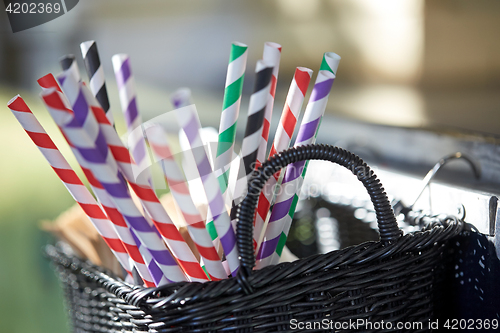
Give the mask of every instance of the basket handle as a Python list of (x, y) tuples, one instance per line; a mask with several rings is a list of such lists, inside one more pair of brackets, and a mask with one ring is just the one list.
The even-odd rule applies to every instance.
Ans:
[(340, 165), (352, 171), (364, 185), (372, 201), (376, 213), (381, 243), (388, 243), (396, 240), (403, 235), (399, 228), (390, 203), (378, 178), (366, 163), (356, 155), (344, 149), (329, 145), (313, 144), (288, 149), (270, 158), (251, 174), (248, 184), (248, 192), (243, 201), (239, 204), (236, 217), (237, 221), (237, 246), (240, 257), (240, 268), (237, 275), (238, 282), (246, 293), (252, 293), (252, 288), (248, 280), (255, 263), (255, 257), (252, 239), (253, 231), (253, 223), (259, 196), (267, 180), (274, 174), (281, 169), (292, 163), (309, 160), (326, 160)]

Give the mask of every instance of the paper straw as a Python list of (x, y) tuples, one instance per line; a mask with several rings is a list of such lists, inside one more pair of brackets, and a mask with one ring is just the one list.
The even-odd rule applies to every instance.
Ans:
[[(143, 280), (147, 287), (151, 287), (161, 285), (165, 279), (162, 273), (158, 275), (158, 264), (154, 261), (151, 262), (143, 260), (143, 256), (132, 236), (123, 216), (116, 208), (109, 195), (99, 181), (95, 178), (86, 161), (79, 151), (71, 143), (65, 135), (65, 137), (89, 182), (92, 189), (109, 218), (115, 231), (125, 247), (130, 256), (129, 262), (133, 263), (134, 270)], [(50, 73), (37, 81), (44, 91), (51, 92), (50, 88), (60, 93), (59, 97), (62, 99), (60, 106), (64, 107), (64, 103), (69, 103), (54, 77)], [(63, 128), (59, 126), (60, 130), (64, 133)]]
[(74, 148), (75, 157), (82, 166), (83, 171), (86, 175), (93, 190), (100, 202), (107, 215), (113, 223), (113, 227), (125, 246), (133, 261), (136, 270), (145, 282), (146, 286), (158, 286), (165, 282), (165, 277), (155, 261), (147, 260), (143, 260), (147, 257), (145, 249), (139, 249), (139, 244), (135, 242), (124, 216), (120, 212), (116, 207), (109, 194), (99, 181), (95, 178), (86, 161), (78, 149)]
[(241, 150), (242, 158), (242, 164), (238, 171), (238, 177), (233, 198), (233, 202), (231, 212), (231, 220), (235, 220), (236, 214), (237, 206), (245, 194), (247, 187), (248, 176), (255, 169), (255, 165), (257, 158), (257, 154), (261, 140), (266, 106), (268, 101), (269, 94), (273, 69), (271, 65), (259, 59), (256, 66), (256, 79), (253, 93), (250, 97), (247, 122)]
[(295, 129), (296, 124), (299, 117), (301, 108), (312, 76), (313, 71), (310, 69), (302, 67), (297, 67), (294, 74), (285, 103), (270, 152), (269, 157), (288, 148)]
[[(313, 71), (307, 68), (302, 67), (298, 67), (295, 71), (285, 103), (270, 152), (269, 157), (288, 148), (294, 131), (311, 78)], [(256, 251), (257, 254), (260, 246), (262, 232), (266, 227), (266, 221), (275, 190), (281, 171), (279, 171), (268, 180), (263, 189), (259, 197), (254, 228), (254, 238), (258, 244)]]
[[(267, 104), (265, 110), (262, 133), (256, 159), (256, 167), (258, 167), (267, 159), (267, 150), (269, 134), (271, 123), (275, 95), (281, 55), (281, 45), (271, 42), (266, 42), (264, 47), (263, 60), (265, 61), (273, 67), (271, 82)], [(262, 229), (263, 222), (265, 221), (265, 216), (262, 220), (257, 212), (254, 222), (254, 234), (253, 239), (254, 247), (257, 248), (260, 236), (260, 231), (256, 231)]]
[[(133, 234), (133, 229), (128, 227), (125, 216), (118, 210), (109, 194), (106, 190), (93, 175), (89, 168), (82, 167), (93, 190), (109, 218), (113, 224), (113, 227), (131, 255), (134, 262), (134, 266), (141, 277), (149, 275), (157, 287), (169, 282), (178, 282), (175, 280), (168, 280), (164, 273), (162, 268), (158, 262), (153, 258), (148, 248), (144, 247), (141, 243), (137, 241)], [(75, 155), (79, 161), (84, 160), (78, 150)], [(174, 278), (176, 276), (169, 276)]]
[[(133, 169), (135, 165), (133, 158), (123, 144), (117, 133), (107, 119), (104, 112), (86, 86), (82, 86), (82, 90), (84, 94), (86, 101), (92, 108), (93, 113), (105, 140), (106, 141), (122, 175), (128, 182), (130, 186), (138, 197), (141, 203), (151, 218), (157, 230), (172, 252), (179, 264), (187, 275), (190, 281), (207, 281), (208, 278), (180, 233), (170, 218), (147, 180), (142, 177), (135, 179), (134, 175), (137, 174)], [(141, 232), (136, 232), (144, 245), (148, 247), (152, 241), (144, 241), (141, 237)], [(155, 249), (149, 249), (155, 259)], [(149, 228), (144, 227), (145, 229), (150, 230), (156, 234), (150, 225)], [(149, 225), (146, 218), (141, 215), (144, 220)], [(158, 238), (149, 234), (149, 238)], [(172, 281), (168, 275), (167, 278)]]
[[(185, 131), (180, 131), (179, 135), (181, 142), (180, 142), (184, 157), (183, 163), (184, 167), (184, 172), (187, 176), (188, 172), (192, 180), (196, 181), (196, 185), (190, 184), (189, 187), (192, 191), (202, 189), (204, 185), (203, 184), (202, 178), (196, 166), (196, 160), (192, 152), (189, 141), (184, 134), (185, 142), (183, 143), (181, 138)], [(171, 101), (175, 109), (183, 108), (193, 104), (191, 97), (191, 91), (187, 88), (180, 88), (172, 95)], [(210, 206), (207, 206), (206, 221), (206, 228), (212, 240), (213, 245), (216, 249), (220, 249), (220, 239), (215, 226)]]
[[(239, 267), (238, 252), (236, 246), (236, 238), (234, 230), (229, 218), (217, 180), (213, 172), (200, 135), (200, 131), (201, 127), (194, 104), (185, 107), (176, 109), (175, 111), (179, 124), (186, 135), (196, 162), (196, 166), (200, 175), (208, 202), (210, 213), (214, 218), (214, 225), (219, 236), (222, 247), (226, 256), (226, 259), (232, 275), (235, 276)], [(172, 98), (174, 105), (180, 105), (176, 101), (176, 96), (175, 92)], [(177, 94), (183, 94), (187, 91), (185, 89), (177, 92)]]
[(187, 244), (185, 242), (180, 233), (170, 218), (151, 187), (148, 182), (141, 183), (137, 183), (134, 178), (133, 168), (135, 165), (132, 158), (127, 150), (122, 144), (118, 136), (109, 122), (106, 122), (106, 118), (102, 110), (95, 109), (96, 115), (112, 153), (115, 158), (122, 173), (139, 199), (145, 209), (145, 213), (149, 215), (156, 229), (168, 246), (188, 277), (190, 281), (195, 281), (202, 282), (208, 279), (206, 275)]
[(341, 57), (337, 54), (333, 52), (325, 52), (323, 56), (322, 62), (320, 68), (320, 70), (324, 70), (332, 72), (335, 75), (337, 75), (338, 66), (341, 59)]
[[(125, 247), (130, 256), (129, 262), (131, 262), (135, 272), (140, 275), (148, 287), (161, 285), (169, 281), (164, 276), (157, 262), (152, 257), (148, 250), (143, 246), (140, 247), (131, 233), (131, 229), (129, 229), (122, 214), (116, 208), (109, 195), (104, 188), (94, 176), (87, 163), (78, 150), (68, 141), (73, 152), (83, 171), (87, 178), (92, 189), (112, 223), (112, 226)], [(61, 93), (61, 97), (65, 102), (69, 104), (60, 87), (55, 78), (50, 74), (43, 77), (38, 80), (39, 85), (45, 90), (54, 89)], [(146, 257), (146, 261), (142, 260)]]
[[(80, 89), (68, 90), (67, 95), (69, 100), (74, 101), (73, 108), (75, 116), (67, 125), (61, 120), (56, 120), (63, 129), (65, 135), (82, 156), (95, 177), (108, 193), (112, 203), (116, 206), (116, 210), (124, 216), (124, 227), (133, 228), (141, 241), (150, 251), (154, 259), (163, 273), (169, 281), (180, 281), (185, 280), (181, 270), (166, 248), (161, 240), (147, 222), (135, 205), (130, 197), (126, 183), (118, 172), (115, 161), (109, 152), (102, 132), (97, 124), (93, 113), (86, 100), (89, 96), (93, 97), (86, 86), (80, 83)], [(48, 104), (59, 96), (48, 95), (50, 91), (42, 94), (52, 114), (56, 108), (54, 104)], [(72, 76), (67, 76), (64, 81), (63, 89), (70, 80)], [(102, 117), (107, 120), (101, 108)], [(76, 98), (70, 94), (77, 92)], [(153, 275), (159, 272), (151, 271)], [(85, 95), (84, 89), (89, 93)], [(63, 103), (59, 99), (59, 104)]]
[[(123, 113), (126, 120), (129, 148), (137, 166), (141, 176), (145, 178), (152, 185), (151, 180), (151, 176), (149, 168), (150, 162), (142, 129), (142, 119), (137, 106), (137, 97), (134, 78), (131, 71), (130, 58), (125, 54), (117, 54), (112, 57), (112, 61), (119, 92), (120, 102)], [(135, 176), (138, 178), (139, 174)]]
[[(120, 220), (121, 214), (113, 214), (113, 209), (109, 209), (106, 199), (107, 194), (103, 197), (104, 191), (101, 184), (96, 180), (86, 167), (86, 163), (79, 151), (73, 146), (66, 136), (65, 136), (73, 150), (75, 156), (91, 185), (102, 206), (112, 223), (115, 231), (122, 242), (126, 250), (133, 262), (134, 266), (138, 271), (146, 286), (151, 287), (156, 285), (153, 278), (150, 273), (124, 221)], [(64, 135), (65, 134), (62, 128), (62, 124), (69, 122), (73, 117), (72, 110), (69, 109), (69, 105), (64, 95), (55, 88), (44, 89), (43, 94), (52, 94), (50, 98), (47, 100), (46, 105), (49, 109), (49, 104), (53, 106), (50, 113), (60, 128)], [(117, 227), (117, 225), (123, 225), (126, 227)]]
[(81, 81), (81, 78), (78, 66), (76, 60), (75, 56), (73, 54), (69, 54), (62, 57), (61, 57), (59, 61), (63, 71), (67, 72), (67, 71), (71, 72), (74, 77), (79, 81)]
[(148, 268), (150, 272), (154, 272), (151, 275), (156, 277), (156, 279), (160, 279), (159, 281), (155, 281), (156, 286), (161, 286), (168, 283), (172, 282), (167, 279), (164, 275), (159, 265), (158, 265), (151, 252), (140, 240), (139, 236), (137, 234), (134, 229), (130, 229), (131, 235), (140, 252), (143, 256), (146, 263), (149, 263)]
[(66, 160), (42, 126), (21, 97), (18, 95), (9, 101), (8, 106), (23, 128), (43, 155), (49, 164), (56, 173), (66, 188), (87, 216), (127, 273), (131, 274), (129, 263), (129, 256), (123, 244), (113, 228), (111, 223), (101, 208)]
[(281, 53), (281, 45), (271, 42), (266, 42), (264, 47), (263, 58), (264, 61), (273, 67), (271, 82), (267, 104), (265, 110), (263, 125), (262, 135), (257, 155), (257, 167), (263, 163), (267, 157), (267, 147), (273, 109), (278, 76)]
[[(282, 231), (292, 218), (289, 214), (289, 211), (294, 211), (298, 198), (297, 191), (300, 187), (302, 182), (301, 174), (303, 171), (305, 162), (302, 161), (289, 165), (286, 169), (282, 183), (280, 193), (277, 197), (265, 232), (265, 236), (257, 256), (257, 268), (261, 268), (269, 264), (274, 263), (273, 255), (277, 249), (282, 249), (286, 240), (286, 235), (282, 235)], [(320, 71), (304, 114), (294, 146), (300, 146), (314, 142), (315, 135), (327, 104), (328, 98), (335, 76), (332, 72), (326, 71)], [(279, 258), (280, 253), (274, 256)]]
[(145, 129), (149, 144), (156, 161), (160, 161), (164, 175), (168, 183), (171, 192), (187, 224), (187, 229), (205, 265), (205, 268), (212, 280), (219, 280), (227, 278), (227, 275), (216, 250), (212, 243), (212, 239), (206, 229), (204, 222), (192, 200), (186, 181), (182, 172), (176, 162), (171, 151), (165, 134), (162, 128), (158, 125), (154, 125)]
[(109, 121), (113, 126), (114, 120), (110, 107), (105, 80), (104, 70), (101, 64), (96, 42), (92, 40), (81, 43), (80, 46), (85, 66), (89, 79), (89, 83), (90, 89), (103, 109)]
[[(190, 281), (195, 281), (202, 282), (208, 280), (206, 275), (190, 249), (173, 223), (148, 182), (144, 178), (142, 183), (135, 179), (133, 168), (136, 167), (132, 157), (122, 143), (116, 132), (105, 116), (104, 111), (95, 104), (93, 110), (105, 138), (122, 174), (128, 182), (143, 206), (146, 214), (145, 219), (148, 223), (153, 231), (158, 232), (169, 247), (177, 260), (187, 275)], [(148, 215), (154, 225), (148, 222)], [(89, 100), (93, 97), (87, 93), (87, 96)], [(146, 246), (149, 244), (142, 241)]]
[[(91, 91), (98, 103), (99, 104), (95, 104), (103, 109), (110, 124), (114, 126), (114, 119), (111, 112), (105, 83), (104, 71), (101, 65), (96, 43), (93, 41), (88, 41), (80, 44), (81, 49), (88, 75), (90, 79), (89, 83)], [(132, 138), (138, 136), (144, 140), (139, 127), (131, 133), (129, 128), (128, 138)], [(151, 177), (149, 172), (149, 168), (145, 169), (143, 175), (149, 179), (151, 186)], [(133, 169), (136, 175), (140, 175), (142, 170), (135, 164)], [(150, 226), (154, 225), (146, 211), (144, 218), (145, 217)], [(153, 230), (160, 235), (153, 226)], [(138, 122), (141, 122), (139, 118)], [(145, 155), (147, 161), (147, 154), (146, 156)]]
[[(278, 263), (280, 257), (285, 244), (295, 211), (297, 205), (291, 205), (288, 215), (291, 217), (286, 220), (283, 229), (282, 234), (284, 238), (284, 241), (279, 243), (277, 248), (273, 256), (272, 263), (274, 264)], [(328, 71), (332, 73), (336, 76), (339, 64), (341, 57), (337, 54), (333, 52), (326, 52), (323, 56), (322, 62), (320, 68), (320, 70)], [(300, 193), (303, 181), (307, 171), (309, 161), (305, 161), (304, 169), (300, 177), (300, 181), (297, 189), (296, 190), (296, 199), (298, 202), (298, 197)], [(318, 134), (319, 128), (321, 124), (321, 120), (320, 120), (317, 127), (314, 135), (314, 139), (310, 142), (302, 143), (305, 144), (314, 143)]]
[[(220, 123), (217, 150), (215, 164), (215, 171), (224, 200), (229, 204), (231, 199), (228, 191), (228, 182), (230, 170), (230, 166), (233, 159), (237, 120), (238, 119), (245, 71), (248, 53), (247, 49), (247, 45), (236, 42), (231, 45), (230, 56), (226, 79), (223, 102), (223, 108)], [(213, 240), (217, 239), (217, 234), (212, 221), (207, 221), (207, 228)]]

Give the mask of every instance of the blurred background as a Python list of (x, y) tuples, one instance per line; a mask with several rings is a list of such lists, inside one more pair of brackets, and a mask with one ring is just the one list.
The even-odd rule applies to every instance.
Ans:
[[(342, 57), (329, 102), (319, 141), (333, 143), (342, 142), (344, 133), (359, 146), (367, 146), (366, 132), (375, 136), (393, 132), (391, 141), (403, 151), (409, 145), (415, 145), (422, 155), (409, 157), (416, 164), (427, 155), (441, 157), (441, 150), (430, 141), (406, 140), (406, 133), (430, 133), (446, 146), (451, 146), (448, 136), (491, 144), (493, 148), (480, 154), (497, 163), (500, 158), (491, 155), (498, 147), (500, 132), (500, 51), (500, 2), (493, 0), (446, 0), (436, 1), (414, 0), (388, 0), (375, 2), (368, 0), (288, 0), (224, 1), (84, 0), (63, 16), (37, 27), (13, 34), (4, 13), (0, 13), (0, 104), (4, 105), (0, 115), (0, 234), (0, 321), (4, 332), (66, 332), (67, 328), (61, 291), (47, 261), (42, 255), (42, 247), (51, 237), (38, 230), (39, 221), (53, 219), (72, 204), (72, 199), (5, 105), (16, 94), (20, 93), (65, 154), (69, 152), (38, 98), (39, 90), (35, 80), (48, 73), (60, 73), (58, 58), (69, 53), (76, 54), (82, 71), (79, 43), (92, 39), (97, 41), (106, 76), (112, 110), (120, 133), (125, 133), (110, 57), (117, 53), (129, 53), (137, 85), (139, 107), (145, 121), (172, 109), (168, 97), (178, 87), (190, 87), (203, 125), (218, 128), (230, 45), (235, 40), (250, 46), (240, 119), (244, 119), (253, 85), (255, 63), (262, 55), (264, 41), (272, 41), (283, 45), (272, 130), (276, 126), (295, 67), (304, 66), (318, 72), (323, 52), (333, 51)], [(239, 121), (239, 136), (243, 130), (245, 121)]]

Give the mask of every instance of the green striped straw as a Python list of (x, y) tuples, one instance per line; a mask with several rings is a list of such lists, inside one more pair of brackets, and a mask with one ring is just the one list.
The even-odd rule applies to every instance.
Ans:
[[(230, 167), (233, 157), (237, 120), (239, 113), (243, 84), (248, 52), (247, 51), (247, 45), (237, 42), (233, 42), (231, 48), (223, 101), (223, 108), (221, 116), (216, 157), (215, 164), (215, 173), (217, 177), (221, 192), (226, 203), (230, 203), (231, 199), (227, 190)], [(210, 235), (214, 241), (218, 237), (212, 219), (206, 225)]]
[[(323, 55), (323, 59), (319, 70), (326, 70), (331, 72), (335, 75), (337, 75), (337, 69), (339, 64), (340, 58), (339, 56), (332, 52), (328, 52)], [(275, 251), (279, 258), (280, 257), (286, 242), (288, 230), (284, 230), (281, 234)], [(298, 191), (294, 196), (291, 207), (290, 208), (288, 214), (290, 216), (290, 220), (293, 219), (297, 205), (298, 200), (300, 192), (300, 187)], [(302, 181), (305, 177), (307, 171), (309, 160), (305, 163), (303, 171), (301, 175)], [(316, 138), (318, 134), (319, 129), (321, 125), (322, 119), (320, 121), (314, 137)], [(289, 225), (284, 228), (288, 229), (291, 227)]]

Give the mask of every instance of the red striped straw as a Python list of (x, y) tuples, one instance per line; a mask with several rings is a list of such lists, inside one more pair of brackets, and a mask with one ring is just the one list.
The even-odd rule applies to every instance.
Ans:
[[(116, 208), (108, 193), (101, 184), (95, 177), (79, 151), (68, 142), (75, 156), (87, 178), (92, 189), (112, 223), (115, 230), (122, 241), (131, 257), (132, 262), (138, 273), (143, 279), (148, 287), (154, 285), (149, 281), (153, 280), (157, 287), (170, 282), (163, 274), (159, 265), (153, 258), (148, 249), (133, 235), (128, 227), (124, 217)], [(61, 93), (61, 97), (65, 99), (69, 105), (69, 103), (64, 95), (61, 88), (52, 74), (50, 74), (38, 79), (38, 83), (44, 90), (55, 89)]]
[[(187, 275), (190, 281), (196, 281), (203, 282), (208, 280), (207, 276), (189, 247), (167, 213), (147, 180), (143, 177), (135, 178), (138, 173), (134, 172), (135, 163), (129, 152), (125, 147), (115, 130), (105, 115), (104, 111), (86, 86), (82, 86), (82, 90), (86, 101), (90, 105), (96, 120), (113, 157), (117, 164), (120, 171), (140, 200), (146, 211), (177, 261)], [(144, 242), (141, 238), (143, 245), (148, 247), (152, 245), (152, 240)], [(172, 264), (168, 261), (164, 264), (159, 260), (160, 266)], [(156, 249), (150, 249), (153, 255), (159, 250)], [(137, 232), (138, 235), (140, 239), (141, 232)], [(149, 238), (155, 238), (151, 234)]]
[[(151, 217), (151, 207), (158, 210), (162, 209), (169, 220), (175, 228), (173, 224), (150, 185), (147, 179), (143, 177), (135, 178), (140, 173), (134, 173), (133, 168), (137, 166), (129, 152), (123, 145), (114, 128), (106, 116), (104, 111), (88, 88), (84, 84), (81, 88), (86, 101), (90, 107), (94, 116), (87, 121), (91, 122), (92, 126), (96, 126), (106, 142), (115, 162), (120, 170), (122, 175), (129, 183), (131, 187), (139, 198), (146, 211)], [(166, 249), (163, 242), (158, 234), (157, 225), (151, 225), (145, 217), (141, 215), (141, 225), (145, 220), (149, 226), (143, 225), (135, 229), (135, 234), (137, 235), (144, 247), (149, 249), (153, 257), (157, 262), (166, 276), (173, 275), (176, 280), (168, 279), (176, 282), (180, 278), (177, 264), (174, 265), (173, 259), (170, 252)], [(187, 265), (193, 263), (194, 267), (198, 266), (199, 270), (193, 272), (199, 274), (192, 276), (186, 271), (184, 272), (197, 281), (206, 281), (207, 277), (182, 237), (178, 231), (179, 237), (177, 246), (181, 248), (180, 252), (188, 251), (183, 257), (176, 257), (176, 259), (184, 261), (192, 260)], [(174, 233), (170, 229), (169, 233)], [(152, 217), (154, 223), (154, 217)]]
[[(134, 236), (133, 229), (128, 227), (125, 215), (124, 217), (116, 207), (106, 190), (93, 175), (89, 168), (85, 168), (85, 172), (93, 190), (109, 218), (113, 222), (113, 226), (119, 236), (131, 254), (135, 266), (140, 276), (149, 276), (153, 280), (155, 285), (158, 286), (171, 282), (177, 282), (167, 279), (160, 265), (153, 257), (149, 249), (142, 245), (138, 238)], [(77, 160), (83, 160), (83, 158), (77, 150), (76, 152)]]
[[(61, 66), (64, 71), (64, 75), (61, 75), (61, 80), (65, 80), (66, 77), (71, 76), (80, 83), (81, 79), (79, 72), (79, 69), (74, 56), (72, 55), (66, 55), (65, 57), (61, 58), (60, 62)], [(94, 48), (89, 49), (88, 55), (94, 51), (94, 57), (84, 59), (87, 65), (90, 60), (99, 62), (96, 45), (93, 43)], [(149, 170), (144, 170), (140, 171), (136, 164), (134, 170), (138, 176), (141, 172), (146, 178), (147, 176), (149, 181), (151, 185), (151, 176)], [(133, 138), (138, 136), (143, 139), (142, 131), (140, 128), (135, 130), (132, 133), (129, 126), (129, 138)], [(96, 106), (103, 108), (110, 123), (114, 126), (114, 118), (112, 117), (112, 113), (105, 110), (102, 103), (98, 101), (98, 105)], [(93, 94), (97, 102), (99, 96), (100, 96), (104, 104), (108, 106), (109, 109), (109, 101), (107, 101), (107, 97), (101, 93), (97, 94)], [(153, 223), (150, 218), (146, 212), (145, 217), (147, 221), (154, 230), (157, 230), (153, 227)], [(74, 80), (69, 80), (70, 86), (65, 87), (65, 89), (72, 89), (71, 84), (75, 87)], [(91, 89), (94, 82), (94, 89), (99, 80), (93, 81), (91, 77), (90, 83)], [(148, 155), (144, 153), (143, 157), (144, 163), (148, 160)], [(45, 84), (50, 87), (55, 84), (49, 80), (50, 81)], [(136, 110), (135, 103), (134, 99), (134, 104), (129, 108)], [(99, 91), (105, 93), (105, 85), (103, 90)], [(60, 89), (58, 85), (56, 81), (56, 86)], [(145, 250), (146, 248), (144, 245), (143, 247)], [(83, 45), (87, 43), (82, 43)], [(62, 83), (64, 86), (64, 82)]]
[(203, 220), (192, 200), (184, 175), (174, 159), (165, 134), (162, 128), (157, 125), (153, 125), (145, 130), (149, 143), (156, 161), (161, 161), (162, 169), (170, 190), (180, 209), (187, 224), (187, 229), (205, 265), (205, 268), (212, 280), (219, 280), (227, 278), (227, 274), (224, 268)]
[[(76, 148), (70, 142), (67, 137), (66, 140), (82, 169), (92, 189), (111, 222), (113, 228), (125, 247), (126, 250), (130, 257), (129, 258), (130, 267), (134, 267), (146, 286), (150, 287), (162, 285), (166, 279), (162, 273), (160, 276), (152, 275), (149, 273), (158, 270), (156, 262), (143, 261), (143, 256), (146, 257), (144, 249), (139, 249), (126, 224), (124, 217), (118, 212), (105, 189), (94, 176), (84, 159)], [(38, 79), (38, 83), (43, 91), (54, 89), (60, 93), (63, 100), (69, 105), (69, 103), (61, 88), (52, 74), (48, 74)], [(59, 125), (59, 128), (64, 135), (63, 129)]]
[[(186, 279), (169, 252), (134, 204), (130, 196), (127, 185), (118, 172), (112, 156), (108, 153), (108, 148), (91, 109), (86, 101), (86, 97), (83, 92), (84, 88), (92, 95), (82, 83), (79, 89), (68, 89), (69, 94), (77, 93), (77, 97), (70, 95), (70, 99), (75, 101), (73, 108), (75, 112), (75, 117), (66, 123), (61, 119), (54, 117), (56, 121), (63, 129), (64, 134), (78, 151), (95, 178), (104, 188), (108, 192), (110, 201), (115, 205), (116, 209), (106, 213), (110, 216), (117, 211), (123, 216), (122, 227), (134, 229), (140, 240), (149, 250), (156, 263), (154, 266), (148, 265), (148, 269), (159, 265), (159, 270), (150, 270), (157, 282), (163, 273), (169, 281), (182, 281)], [(54, 91), (43, 92), (42, 96), (47, 105), (50, 112), (57, 115), (57, 109), (64, 105), (64, 100)], [(75, 79), (68, 75), (63, 82), (66, 86), (66, 81)], [(113, 216), (118, 222), (120, 216)], [(104, 197), (102, 203), (106, 205)]]
[[(289, 90), (281, 117), (270, 152), (269, 157), (288, 148), (290, 144), (308, 87), (310, 83), (313, 71), (307, 68), (301, 67), (297, 67), (289, 89)], [(281, 170), (269, 179), (260, 195), (258, 203), (256, 218), (254, 228), (254, 239), (257, 243), (256, 254), (261, 241), (261, 235), (266, 226), (266, 220), (269, 212), (275, 189)]]
[[(139, 249), (130, 232), (126, 224), (124, 217), (118, 212), (108, 194), (100, 182), (94, 176), (88, 164), (78, 150), (72, 145), (70, 141), (66, 138), (90, 185), (92, 189), (112, 223), (113, 228), (124, 245), (130, 257), (129, 261), (133, 266), (148, 287), (160, 285), (166, 281), (168, 282), (162, 274), (152, 274), (149, 272), (157, 272), (159, 268), (156, 262), (144, 262), (143, 257), (143, 252)], [(50, 78), (44, 77), (42, 81), (42, 87), (55, 84), (60, 91), (60, 88), (54, 78), (50, 74)], [(66, 102), (68, 101), (61, 91), (61, 97)], [(59, 127), (64, 136), (63, 128)], [(45, 87), (44, 90), (51, 90)]]
[[(298, 191), (302, 185), (303, 177), (303, 173), (307, 166), (307, 162), (299, 161), (288, 165), (285, 171), (281, 186), (281, 191), (277, 196), (276, 201), (273, 207), (265, 233), (264, 239), (257, 255), (256, 267), (261, 268), (269, 264), (277, 264), (287, 237), (290, 225), (298, 198)], [(320, 70), (317, 77), (310, 97), (302, 119), (294, 145), (295, 147), (313, 143), (323, 115), (325, 111), (331, 88), (335, 78), (333, 72), (325, 70)]]
[(124, 245), (113, 228), (111, 223), (91, 194), (68, 163), (25, 102), (19, 95), (8, 101), (8, 106), (23, 128), (43, 155), (49, 164), (56, 173), (66, 188), (85, 213), (124, 269), (131, 275), (129, 260), (129, 256)]
[[(141, 202), (146, 212), (150, 217), (163, 239), (166, 243), (184, 271), (187, 275), (190, 281), (194, 281), (203, 282), (209, 280), (196, 258), (164, 208), (147, 180), (143, 177), (135, 178), (138, 173), (132, 171), (137, 167), (132, 157), (129, 152), (124, 146), (117, 133), (107, 119), (103, 110), (96, 105), (94, 100), (92, 108), (101, 129), (107, 142), (111, 152), (115, 159), (121, 172)], [(87, 91), (86, 95), (90, 100), (94, 97)]]
[[(66, 136), (66, 138), (92, 189), (112, 223), (112, 226), (125, 247), (136, 270), (148, 287), (161, 285), (168, 282), (161, 272), (157, 273), (160, 269), (155, 261), (148, 260), (144, 261), (144, 258), (151, 257), (143, 246), (141, 249), (132, 235), (130, 230), (127, 225), (123, 216), (116, 208), (109, 195), (99, 181), (94, 176), (88, 164), (80, 153), (71, 143)], [(38, 80), (39, 85), (42, 87), (43, 91), (51, 91), (55, 90), (60, 93), (60, 98), (69, 106), (69, 102), (52, 74), (48, 74)], [(63, 128), (59, 125), (59, 127), (64, 136)]]

